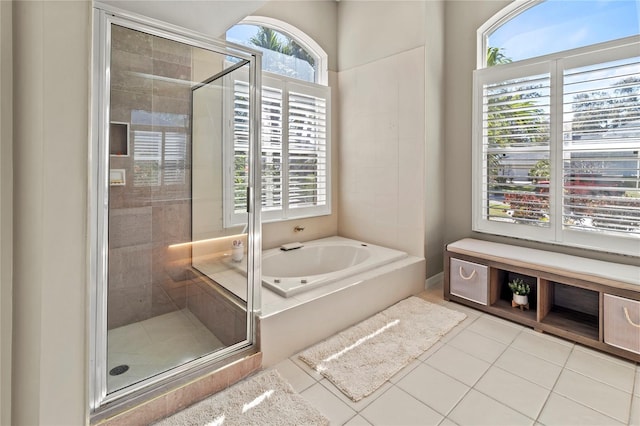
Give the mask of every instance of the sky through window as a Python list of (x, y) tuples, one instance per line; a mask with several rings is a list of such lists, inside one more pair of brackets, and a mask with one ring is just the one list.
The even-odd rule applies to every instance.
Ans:
[(548, 0), (526, 10), (502, 25), (488, 35), (487, 46), (501, 48), (504, 55), (514, 61), (521, 60), (635, 35), (640, 34), (640, 1), (636, 0)]

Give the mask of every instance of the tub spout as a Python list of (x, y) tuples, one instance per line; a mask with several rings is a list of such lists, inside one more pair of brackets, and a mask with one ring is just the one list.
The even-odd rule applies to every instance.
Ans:
[(305, 230), (305, 227), (298, 225), (297, 224), (294, 228), (294, 232), (300, 232)]

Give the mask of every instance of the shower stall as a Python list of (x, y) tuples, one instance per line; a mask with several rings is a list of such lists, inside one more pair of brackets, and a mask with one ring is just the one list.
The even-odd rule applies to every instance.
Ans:
[(123, 12), (94, 8), (93, 137), (91, 148), (92, 249), (91, 266), (91, 412), (155, 389), (163, 389), (197, 371), (204, 372), (243, 352), (255, 351), (256, 337), (255, 315), (259, 305), (260, 220), (256, 206), (259, 153), (260, 55), (250, 50), (216, 41), (203, 36)]

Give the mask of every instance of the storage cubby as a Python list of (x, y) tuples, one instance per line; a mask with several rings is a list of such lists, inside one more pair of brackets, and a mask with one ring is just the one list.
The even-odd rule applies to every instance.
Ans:
[(544, 298), (541, 302), (541, 322), (548, 324), (597, 340), (599, 336), (599, 292), (583, 288), (546, 280), (542, 280), (541, 286), (545, 287)]
[[(640, 363), (640, 267), (601, 261), (539, 250), (473, 239), (464, 239), (448, 245), (445, 254), (444, 298), (530, 327), (537, 331), (551, 334)], [(507, 284), (519, 278), (529, 285), (528, 306), (512, 305), (513, 293)]]
[[(535, 321), (537, 317), (537, 301), (538, 297), (537, 282), (538, 281), (536, 277), (504, 269), (492, 268), (491, 271), (490, 289), (491, 293), (491, 304), (494, 308), (503, 310), (511, 315), (520, 316)], [(525, 283), (529, 285), (531, 290), (528, 296), (529, 304), (528, 308), (512, 306), (513, 293), (507, 284), (517, 278), (522, 279)]]

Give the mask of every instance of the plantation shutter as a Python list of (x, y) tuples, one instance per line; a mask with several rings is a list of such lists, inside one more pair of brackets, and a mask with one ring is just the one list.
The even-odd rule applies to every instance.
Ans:
[[(328, 190), (328, 170), (327, 157), (328, 153), (327, 132), (328, 88), (289, 82), (284, 83), (265, 76), (262, 94), (261, 160), (262, 166), (262, 207), (264, 212), (327, 206)], [(246, 211), (247, 154), (248, 150), (248, 83), (241, 81), (234, 81), (234, 196), (235, 214)]]
[(310, 90), (305, 86), (290, 84), (288, 96), (288, 160), (289, 208), (296, 208), (322, 206), (326, 205), (328, 192), (327, 161), (327, 93), (322, 90)]
[(482, 193), (482, 214), (485, 220), (515, 224), (548, 227), (550, 214), (549, 203), (550, 173), (549, 165), (550, 155), (550, 73), (532, 74), (482, 83), (482, 175), (483, 188)]
[[(283, 189), (282, 172), (282, 118), (282, 89), (263, 86), (262, 95), (261, 151), (262, 181), (262, 204), (263, 210), (276, 210), (282, 208), (282, 193)], [(234, 168), (235, 172), (234, 187), (234, 201), (236, 213), (246, 212), (246, 192), (248, 165), (248, 152), (249, 142), (248, 138), (249, 90), (248, 83), (235, 80), (234, 85)]]
[(564, 70), (563, 123), (563, 224), (567, 228), (585, 231), (596, 231), (640, 236), (640, 56), (631, 58)]
[(283, 178), (282, 174), (283, 158), (283, 93), (282, 89), (263, 86), (262, 95), (262, 125), (261, 130), (262, 180), (262, 203), (263, 211), (276, 210), (282, 209), (283, 199)]
[(613, 44), (575, 50), (571, 55), (492, 66), (474, 72), (473, 213), (473, 231), (633, 255), (640, 253), (640, 49), (640, 38), (629, 38)]
[(234, 80), (233, 132), (233, 144), (234, 148), (233, 157), (233, 197), (234, 213), (245, 213), (247, 209), (248, 166), (249, 138), (249, 84), (243, 81)]

